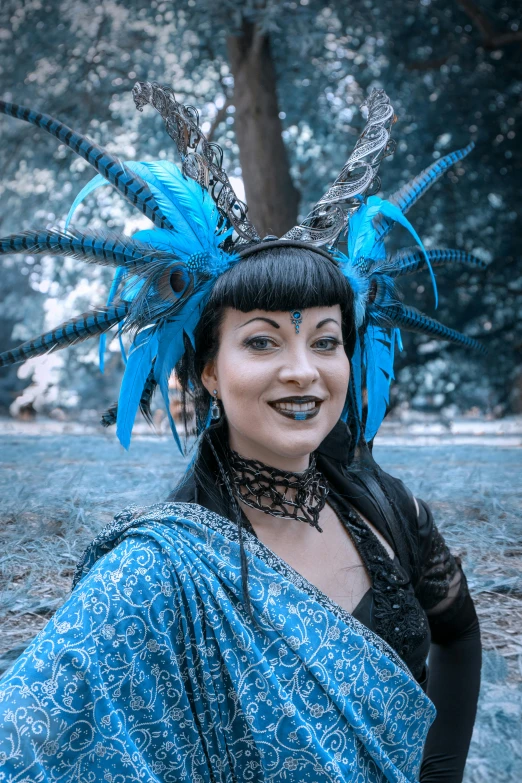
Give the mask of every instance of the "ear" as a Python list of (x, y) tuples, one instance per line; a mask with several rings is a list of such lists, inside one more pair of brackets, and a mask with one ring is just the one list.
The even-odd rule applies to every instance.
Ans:
[(218, 381), (216, 371), (216, 364), (214, 360), (210, 360), (205, 366), (201, 375), (201, 380), (205, 388), (209, 393), (212, 397), (214, 389), (219, 389)]

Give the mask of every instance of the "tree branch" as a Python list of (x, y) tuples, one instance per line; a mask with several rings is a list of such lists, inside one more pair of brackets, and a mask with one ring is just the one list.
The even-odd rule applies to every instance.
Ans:
[(496, 34), (496, 30), (486, 14), (471, 0), (457, 0), (457, 3), (477, 29), (484, 41), (493, 39)]
[[(488, 50), (497, 50), (509, 45), (522, 42), (522, 31), (514, 31), (502, 32), (497, 29), (485, 12), (481, 10), (473, 0), (456, 0), (463, 12), (467, 15), (481, 37), (481, 45)], [(457, 48), (453, 48), (446, 55), (428, 60), (418, 60), (406, 64), (407, 70), (415, 70), (426, 71), (439, 68), (446, 63), (453, 55), (458, 54)]]
[(218, 110), (211, 124), (210, 130), (207, 134), (207, 140), (212, 141), (214, 137), (216, 131), (218, 127), (224, 120), (226, 118), (227, 110), (233, 103), (233, 96), (228, 96), (225, 101), (224, 105)]
[(439, 68), (447, 63), (450, 58), (457, 52), (451, 50), (447, 55), (428, 60), (420, 60), (411, 62), (406, 64), (407, 70), (411, 71), (415, 70), (420, 71), (426, 71)]

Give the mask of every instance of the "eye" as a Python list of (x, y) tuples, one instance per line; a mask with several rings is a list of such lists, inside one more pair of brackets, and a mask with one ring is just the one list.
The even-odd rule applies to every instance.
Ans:
[(249, 348), (251, 348), (256, 351), (263, 351), (273, 347), (273, 342), (270, 338), (266, 337), (254, 337), (245, 341), (245, 345)]
[(335, 350), (341, 343), (337, 338), (331, 337), (325, 337), (315, 341), (314, 345), (319, 351), (324, 352), (330, 352)]

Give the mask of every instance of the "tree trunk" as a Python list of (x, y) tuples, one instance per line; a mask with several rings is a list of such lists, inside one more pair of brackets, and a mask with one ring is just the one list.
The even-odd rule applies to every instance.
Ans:
[(261, 237), (270, 234), (280, 236), (296, 224), (299, 196), (290, 176), (288, 156), (282, 137), (282, 129), (276, 92), (276, 78), (268, 36), (261, 33), (255, 24), (244, 21), (242, 35), (229, 37), (227, 43), (230, 65), (234, 80), (235, 128), (250, 219)]

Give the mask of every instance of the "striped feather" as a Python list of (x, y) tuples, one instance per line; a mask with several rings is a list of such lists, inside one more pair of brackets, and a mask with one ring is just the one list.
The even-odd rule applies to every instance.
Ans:
[[(152, 417), (150, 407), (152, 398), (157, 385), (154, 376), (153, 370), (151, 370), (144, 387), (139, 405), (141, 412), (147, 421), (152, 425)], [(107, 409), (100, 419), (100, 423), (106, 428), (116, 424), (117, 418), (118, 404), (116, 401)]]
[[(390, 196), (387, 200), (400, 208), (403, 213), (407, 212), (451, 166), (468, 155), (474, 148), (474, 143), (470, 142), (466, 147), (451, 153), (439, 159), (425, 169), (421, 173)], [(395, 223), (386, 216), (380, 215), (374, 219), (374, 226), (379, 240), (383, 239), (389, 232)]]
[(118, 404), (119, 403), (115, 402), (105, 411), (100, 420), (100, 423), (106, 428), (115, 424), (116, 423)]
[[(426, 267), (426, 260), (420, 248), (416, 247), (411, 247), (400, 250), (388, 259), (386, 273), (392, 277), (397, 277), (414, 273)], [(426, 251), (430, 263), (433, 267), (452, 266), (465, 266), (474, 269), (482, 270), (486, 268), (486, 264), (479, 258), (464, 251), (453, 249), (434, 249)]]
[(62, 256), (71, 256), (87, 262), (108, 266), (125, 266), (131, 269), (149, 262), (161, 259), (164, 254), (155, 252), (150, 246), (121, 235), (112, 235), (108, 233), (84, 233), (76, 230), (63, 233), (55, 228), (40, 231), (30, 230), (0, 239), (0, 254), (10, 254), (23, 253), (40, 254), (45, 253)]
[(403, 213), (407, 212), (424, 194), (447, 170), (457, 162), (467, 156), (474, 148), (474, 143), (470, 142), (466, 147), (448, 154), (431, 164), (412, 180), (390, 196), (389, 201), (399, 207)]
[(78, 316), (62, 324), (51, 331), (43, 334), (33, 340), (26, 342), (14, 349), (0, 354), (0, 367), (7, 366), (58, 350), (75, 343), (80, 342), (107, 331), (113, 326), (121, 321), (127, 315), (129, 307), (126, 303), (110, 307), (102, 308)]
[(447, 327), (435, 320), (410, 307), (403, 305), (391, 305), (384, 308), (376, 308), (384, 318), (386, 322), (400, 328), (434, 337), (438, 339), (445, 340), (477, 350), (482, 353), (487, 352), (484, 346), (477, 340)]
[(154, 377), (154, 368), (153, 366), (146, 381), (139, 404), (140, 411), (149, 424), (152, 424), (151, 404), (154, 393), (157, 387), (157, 383)]
[(30, 123), (45, 130), (70, 148), (85, 160), (129, 201), (134, 206), (150, 219), (155, 225), (161, 228), (172, 228), (171, 223), (163, 214), (149, 188), (147, 184), (131, 171), (117, 158), (109, 154), (102, 148), (49, 115), (42, 114), (16, 104), (0, 101), (0, 112)]

